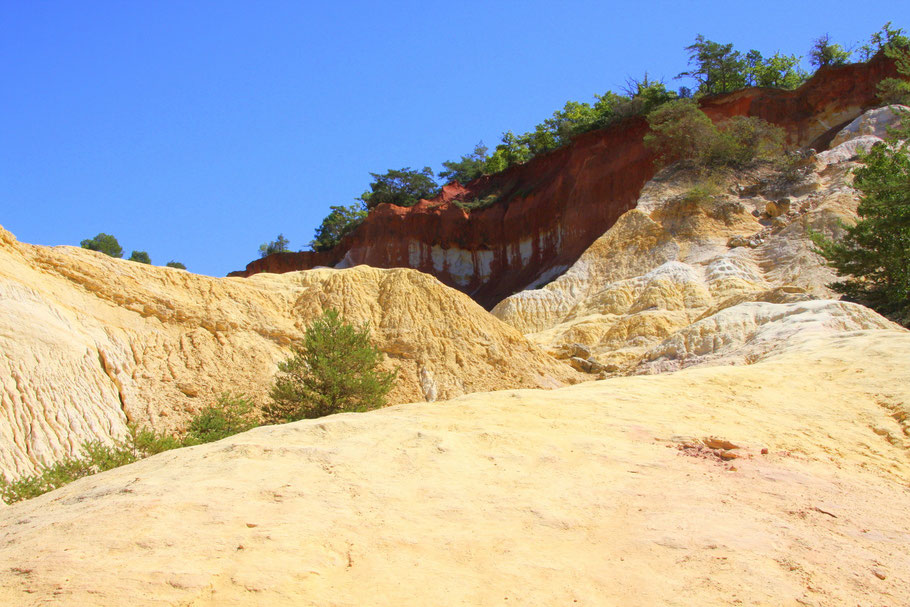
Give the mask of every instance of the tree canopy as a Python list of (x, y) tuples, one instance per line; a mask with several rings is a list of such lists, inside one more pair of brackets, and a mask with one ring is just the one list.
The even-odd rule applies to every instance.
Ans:
[(288, 252), (289, 240), (284, 237), (283, 234), (279, 234), (276, 240), (260, 245), (259, 249), (260, 255), (263, 258), (276, 253)]
[(413, 206), (421, 199), (428, 199), (433, 197), (439, 192), (439, 187), (434, 178), (433, 172), (428, 166), (418, 171), (407, 167), (397, 170), (389, 170), (384, 174), (371, 173), (373, 180), (370, 184), (370, 191), (363, 194), (361, 198), (367, 209), (371, 209), (380, 204), (386, 203), (406, 207)]
[(329, 215), (325, 217), (320, 225), (316, 230), (314, 238), (310, 245), (311, 249), (315, 251), (329, 250), (339, 243), (342, 237), (358, 226), (367, 217), (367, 211), (362, 203), (346, 206), (331, 206)]
[(117, 258), (122, 258), (123, 254), (123, 250), (116, 238), (112, 235), (104, 233), (98, 233), (94, 238), (82, 240), (80, 244), (82, 248), (101, 252), (109, 256)]
[(343, 411), (364, 411), (382, 406), (397, 377), (397, 371), (382, 371), (379, 367), (383, 354), (371, 343), (369, 325), (354, 326), (344, 321), (335, 309), (326, 309), (320, 318), (314, 321), (306, 330), (302, 341), (291, 346), (292, 356), (278, 365), (279, 372), (270, 393), (271, 403), (265, 407), (264, 412), (267, 421), (273, 423), (320, 417)]
[(843, 65), (849, 62), (850, 52), (846, 50), (840, 45), (831, 43), (830, 37), (827, 33), (816, 39), (809, 53), (810, 64), (818, 68)]
[(460, 161), (444, 161), (442, 164), (445, 170), (438, 172), (438, 177), (445, 183), (457, 181), (463, 185), (483, 175), (484, 173), (484, 167), (487, 160), (488, 147), (481, 141), (475, 147), (472, 153), (461, 157)]
[[(886, 142), (877, 144), (866, 154), (859, 156), (864, 166), (855, 171), (854, 186), (863, 194), (857, 212), (859, 219), (853, 226), (841, 225), (845, 232), (843, 238), (836, 240), (819, 233), (811, 233), (817, 251), (845, 280), (828, 285), (834, 290), (853, 300), (867, 305), (905, 325), (910, 327), (910, 113), (904, 111), (900, 126), (892, 131)], [(896, 54), (899, 74), (910, 78), (910, 49), (893, 47), (888, 51)]]
[(128, 260), (131, 261), (151, 265), (151, 260), (149, 254), (145, 251), (139, 251), (133, 250)]

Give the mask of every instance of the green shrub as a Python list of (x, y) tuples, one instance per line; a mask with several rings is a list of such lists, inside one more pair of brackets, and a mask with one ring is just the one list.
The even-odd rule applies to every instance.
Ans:
[(82, 240), (80, 244), (82, 248), (101, 252), (109, 256), (117, 258), (122, 258), (123, 250), (116, 238), (114, 236), (104, 233), (98, 233), (94, 238)]
[(261, 244), (259, 248), (260, 257), (263, 258), (276, 253), (288, 252), (289, 240), (284, 237), (283, 234), (279, 234), (276, 240)]
[(309, 245), (313, 251), (325, 251), (331, 249), (339, 243), (343, 237), (362, 223), (367, 216), (367, 212), (362, 202), (348, 206), (330, 206), (331, 212), (323, 220), (315, 232), (314, 238)]
[(664, 164), (681, 160), (687, 161), (702, 169), (715, 169), (721, 167), (742, 167), (755, 160), (768, 160), (781, 157), (783, 152), (784, 133), (782, 129), (759, 118), (738, 116), (729, 119), (719, 128), (700, 110), (695, 102), (687, 98), (663, 104), (647, 116), (651, 130), (644, 138), (645, 145), (657, 153), (657, 163)]
[(719, 130), (713, 138), (704, 158), (704, 163), (710, 167), (727, 166), (740, 168), (756, 160), (773, 160), (782, 156), (785, 135), (782, 129), (763, 120), (755, 117), (736, 116), (728, 120)]
[[(152, 455), (184, 446), (217, 440), (224, 437), (201, 433), (181, 439), (129, 423), (126, 437), (109, 444), (96, 440), (82, 443), (79, 457), (69, 457), (49, 465), (41, 466), (36, 473), (9, 481), (0, 475), (0, 499), (9, 504), (33, 498), (68, 484), (80, 478), (129, 464)], [(228, 421), (222, 428), (240, 428), (234, 413), (243, 409), (239, 402), (242, 398), (228, 396), (218, 400), (220, 404), (226, 398), (226, 408), (231, 412), (226, 416)], [(204, 424), (196, 419), (191, 421), (190, 426), (214, 428), (214, 424)], [(239, 432), (250, 428), (244, 427)]]
[(499, 199), (499, 195), (494, 193), (482, 198), (476, 198), (469, 201), (455, 201), (454, 204), (460, 208), (468, 211), (485, 209), (496, 203)]
[(184, 446), (183, 441), (179, 438), (163, 433), (160, 434), (151, 429), (145, 428), (140, 428), (134, 424), (128, 424), (128, 436), (125, 441), (125, 447), (139, 459)]
[(174, 260), (167, 262), (166, 267), (181, 269), (186, 270), (186, 266), (182, 263), (178, 261), (172, 261)]
[(644, 138), (645, 145), (657, 153), (657, 163), (668, 164), (678, 160), (699, 161), (707, 154), (717, 137), (716, 127), (692, 99), (682, 99), (662, 105), (647, 115), (647, 119), (651, 130)]
[(150, 257), (148, 253), (144, 251), (139, 251), (133, 250), (130, 256), (127, 260), (150, 265), (151, 261)]
[(810, 233), (819, 254), (845, 279), (828, 286), (850, 299), (864, 304), (906, 326), (910, 326), (910, 146), (900, 140), (910, 137), (910, 117), (905, 117), (903, 127), (891, 137), (888, 145), (878, 144), (860, 158), (864, 166), (856, 171), (854, 186), (863, 193), (858, 209), (859, 220), (852, 226), (843, 225), (846, 232), (841, 240), (835, 241), (819, 233)]
[(253, 401), (244, 395), (240, 394), (236, 395), (226, 392), (220, 395), (216, 404), (205, 407), (199, 411), (189, 424), (187, 434), (184, 440), (184, 444), (198, 444), (216, 441), (238, 433), (244, 432), (257, 426), (258, 422)]
[(681, 200), (686, 203), (699, 205), (703, 205), (711, 202), (716, 195), (720, 193), (720, 188), (715, 180), (707, 179), (698, 182), (681, 195)]
[(344, 322), (336, 310), (328, 309), (308, 327), (301, 342), (292, 346), (292, 356), (278, 365), (279, 372), (270, 394), (272, 402), (263, 409), (267, 422), (278, 423), (320, 417), (343, 411), (363, 411), (383, 406), (397, 376), (397, 371), (383, 372), (378, 368), (383, 354), (371, 343), (367, 324), (356, 327)]
[(8, 504), (33, 498), (53, 490), (85, 476), (93, 473), (90, 464), (85, 460), (74, 458), (67, 458), (51, 465), (42, 467), (38, 472), (32, 475), (26, 475), (12, 481), (8, 481), (0, 475), (0, 497)]

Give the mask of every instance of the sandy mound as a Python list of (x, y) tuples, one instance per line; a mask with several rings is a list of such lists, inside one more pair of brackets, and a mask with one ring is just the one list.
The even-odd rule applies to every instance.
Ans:
[(4, 413), (0, 421), (0, 473), (22, 474), (73, 450), (86, 440), (121, 435), (127, 419), (163, 430), (178, 429), (194, 411), (210, 403), (224, 390), (243, 392), (263, 401), (278, 361), (287, 356), (287, 347), (325, 307), (337, 307), (350, 322), (370, 321), (375, 343), (388, 355), (387, 366), (400, 366), (400, 378), (392, 403), (449, 398), (475, 391), (522, 387), (554, 387), (577, 377), (572, 369), (546, 355), (511, 328), (491, 316), (468, 297), (414, 270), (380, 270), (364, 267), (341, 270), (317, 270), (280, 275), (262, 274), (250, 279), (215, 279), (169, 268), (147, 266), (72, 247), (44, 247), (21, 244), (0, 227), (0, 391)]
[(896, 605), (910, 595), (910, 530), (906, 521), (910, 505), (910, 332), (882, 330), (809, 340), (754, 365), (688, 369), (674, 374), (611, 379), (552, 391), (517, 391), (470, 395), (445, 403), (408, 405), (254, 430), (218, 443), (174, 451), (80, 481), (47, 495), (0, 509), (0, 601), (5, 604), (120, 605), (632, 605)]
[[(677, 347), (694, 332), (711, 333), (720, 348), (732, 341), (743, 341), (741, 317), (748, 316), (760, 323), (779, 314), (774, 305), (835, 297), (825, 286), (837, 277), (812, 250), (808, 230), (837, 235), (842, 229), (838, 221), (855, 219), (859, 197), (851, 185), (856, 150), (867, 148), (895, 120), (895, 113), (888, 108), (870, 111), (838, 134), (838, 148), (803, 160), (801, 169), (788, 177), (768, 166), (719, 177), (708, 183), (690, 171), (666, 169), (644, 187), (636, 208), (623, 215), (615, 225), (591, 246), (567, 272), (543, 288), (518, 293), (499, 303), (492, 313), (555, 353), (569, 351), (578, 343), (599, 368), (616, 374), (657, 370), (651, 363), (655, 358), (669, 359), (674, 351), (688, 358), (660, 368), (709, 360), (705, 357), (693, 358), (689, 349)], [(756, 314), (754, 306), (693, 327), (707, 316), (746, 302), (761, 302), (763, 311)], [(829, 304), (816, 310), (816, 317), (829, 316), (823, 323), (835, 331), (843, 309)], [(856, 312), (850, 330), (878, 327), (881, 319), (872, 313)]]

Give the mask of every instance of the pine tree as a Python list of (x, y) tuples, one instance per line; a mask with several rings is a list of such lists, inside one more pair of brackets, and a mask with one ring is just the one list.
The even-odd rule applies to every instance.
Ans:
[(855, 225), (845, 227), (845, 237), (836, 241), (818, 233), (810, 234), (817, 247), (816, 251), (846, 280), (829, 285), (833, 290), (868, 306), (910, 327), (910, 148), (905, 140), (910, 136), (910, 116), (904, 116), (903, 125), (886, 144), (879, 144), (861, 158), (864, 166), (856, 171), (854, 184), (863, 194), (858, 210), (859, 219)]
[(266, 420), (271, 423), (278, 423), (320, 417), (344, 411), (365, 411), (383, 406), (397, 376), (397, 370), (385, 372), (378, 369), (383, 354), (370, 342), (369, 327), (366, 323), (358, 327), (345, 323), (335, 309), (328, 309), (308, 327), (301, 342), (292, 346), (292, 356), (278, 365), (279, 372), (270, 394), (272, 402), (263, 409)]

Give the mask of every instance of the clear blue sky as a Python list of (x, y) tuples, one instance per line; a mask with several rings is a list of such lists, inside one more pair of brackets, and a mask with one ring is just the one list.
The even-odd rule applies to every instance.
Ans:
[(75, 245), (101, 231), (116, 235), (125, 251), (146, 250), (156, 265), (177, 259), (197, 273), (221, 276), (257, 257), (258, 245), (284, 233), (295, 250), (306, 246), (330, 204), (348, 204), (368, 187), (370, 172), (429, 165), (438, 172), (441, 161), (460, 158), (482, 140), (493, 148), (504, 130), (525, 131), (570, 100), (591, 101), (594, 94), (622, 87), (627, 77), (663, 77), (673, 89), (684, 83), (671, 78), (687, 67), (685, 49), (699, 32), (717, 42), (733, 42), (738, 49), (806, 54), (814, 38), (827, 32), (836, 43), (852, 44), (864, 40), (887, 21), (910, 29), (910, 7), (906, 3), (800, 2), (571, 1), (405, 2), (200, 2), (48, 2), (1, 0), (0, 21), (0, 224), (26, 243)]

